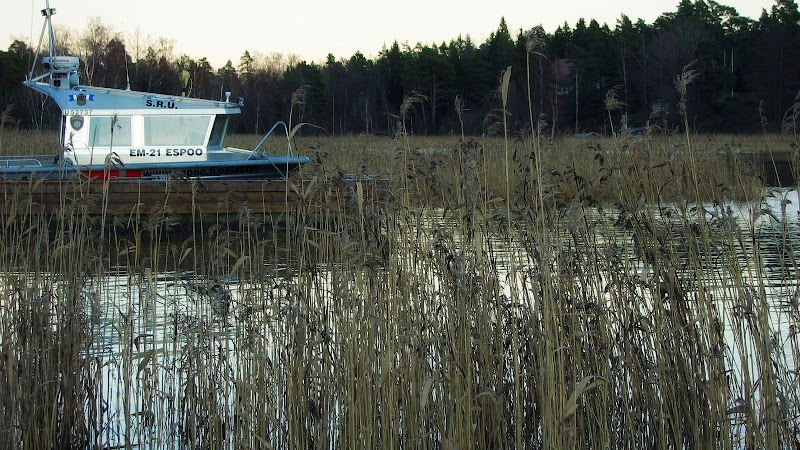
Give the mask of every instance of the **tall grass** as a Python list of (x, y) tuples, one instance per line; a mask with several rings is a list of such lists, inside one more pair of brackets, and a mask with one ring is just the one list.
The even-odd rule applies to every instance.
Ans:
[(11, 112), (13, 111), (13, 104), (9, 103), (4, 110), (0, 114), (0, 155), (3, 155), (3, 140), (5, 132), (6, 124), (11, 124), (14, 122), (11, 116)]
[[(0, 448), (103, 448), (145, 446), (156, 448), (666, 448), (799, 448), (797, 380), (798, 343), (797, 226), (787, 197), (774, 202), (758, 181), (757, 172), (734, 154), (719, 154), (720, 142), (696, 136), (685, 145), (676, 137), (618, 135), (616, 141), (547, 140), (533, 127), (530, 136), (470, 139), (298, 139), (298, 146), (314, 161), (285, 186), (301, 199), (289, 213), (256, 213), (245, 207), (231, 213), (222, 199), (216, 210), (171, 215), (169, 191), (203, 187), (169, 179), (163, 201), (150, 214), (98, 215), (81, 182), (64, 186), (61, 211), (40, 215), (15, 185), (3, 184), (7, 213), (0, 218), (0, 378)], [(345, 179), (345, 172), (388, 177), (386, 185)]]

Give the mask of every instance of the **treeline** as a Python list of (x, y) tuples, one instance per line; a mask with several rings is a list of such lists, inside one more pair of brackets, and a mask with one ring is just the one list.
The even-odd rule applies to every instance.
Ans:
[[(231, 61), (215, 71), (206, 58), (173, 57), (173, 43), (163, 38), (151, 43), (138, 36), (126, 39), (94, 18), (84, 31), (57, 30), (57, 52), (81, 57), (81, 83), (169, 94), (221, 99), (226, 91), (245, 99), (242, 117), (236, 121), (234, 132), (262, 133), (277, 120), (287, 120), (291, 109), (293, 122), (309, 122), (332, 134), (368, 133), (395, 134), (403, 100), (411, 94), (419, 94), (407, 120), (408, 131), (420, 134), (460, 133), (477, 134), (490, 132), (500, 106), (498, 90), (501, 71), (513, 67), (509, 99), (510, 124), (514, 130), (529, 130), (531, 115), (546, 132), (554, 135), (591, 131), (609, 133), (614, 128), (656, 125), (669, 131), (681, 126), (675, 77), (689, 70), (695, 76), (687, 91), (687, 113), (691, 127), (700, 132), (778, 130), (797, 121), (800, 86), (800, 13), (795, 0), (779, 0), (757, 20), (740, 16), (734, 8), (709, 0), (681, 0), (676, 11), (664, 13), (651, 24), (621, 16), (614, 28), (582, 19), (573, 27), (565, 23), (551, 34), (538, 27), (511, 34), (504, 20), (485, 42), (477, 44), (467, 34), (440, 45), (394, 43), (372, 60), (358, 52), (348, 59), (337, 59), (331, 54), (324, 63), (309, 63), (292, 56), (245, 52), (234, 65)], [(19, 85), (28, 72), (35, 48), (16, 40), (0, 57), (0, 105), (6, 112), (7, 123), (26, 128), (57, 127), (58, 115), (55, 105)], [(306, 132), (319, 132), (318, 128), (305, 127)]]

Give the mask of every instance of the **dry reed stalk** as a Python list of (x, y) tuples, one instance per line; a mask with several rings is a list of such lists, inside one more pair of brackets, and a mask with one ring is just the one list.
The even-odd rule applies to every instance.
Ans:
[[(0, 447), (113, 446), (275, 448), (385, 447), (540, 448), (548, 445), (615, 448), (796, 446), (798, 397), (793, 366), (800, 354), (797, 333), (780, 327), (800, 320), (796, 291), (797, 254), (788, 202), (778, 210), (767, 210), (767, 196), (751, 194), (752, 177), (733, 161), (722, 171), (714, 142), (690, 139), (695, 158), (675, 150), (673, 137), (650, 137), (648, 142), (599, 142), (542, 140), (536, 128), (529, 140), (463, 140), (449, 152), (423, 152), (416, 137), (406, 135), (402, 154), (386, 168), (386, 152), (359, 150), (359, 140), (332, 140), (331, 159), (321, 158), (305, 168), (305, 179), (292, 185), (302, 200), (291, 213), (227, 212), (223, 198), (219, 209), (178, 217), (169, 213), (174, 189), (200, 189), (177, 178), (164, 183), (166, 201), (144, 216), (139, 208), (124, 216), (95, 217), (80, 183), (65, 188), (60, 213), (42, 214), (19, 192), (3, 192), (9, 212), (0, 217), (0, 350), (0, 377)], [(341, 174), (383, 165), (392, 192), (380, 199), (369, 195), (370, 183), (348, 184)], [(732, 192), (754, 201), (750, 221), (737, 223)], [(728, 184), (716, 183), (714, 176), (730, 177)], [(506, 205), (497, 200), (497, 192), (506, 192)]]
[(6, 107), (0, 115), (0, 155), (3, 155), (4, 150), (3, 147), (3, 136), (4, 138), (6, 124), (13, 124), (15, 121), (11, 115), (14, 106), (12, 103), (8, 103)]

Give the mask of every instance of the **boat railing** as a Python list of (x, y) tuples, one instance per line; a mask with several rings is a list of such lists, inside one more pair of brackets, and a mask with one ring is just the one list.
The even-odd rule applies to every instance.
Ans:
[(52, 160), (54, 164), (58, 162), (58, 157), (54, 155), (19, 155), (17, 156), (0, 156), (0, 168), (23, 167), (43, 167), (43, 161)]
[(289, 154), (290, 158), (294, 156), (293, 150), (291, 146), (291, 142), (287, 125), (282, 121), (277, 121), (261, 140), (254, 148), (250, 154), (247, 159), (254, 159), (265, 156), (263, 153), (259, 152), (259, 148), (274, 131), (274, 130), (280, 126), (284, 129), (288, 144)]

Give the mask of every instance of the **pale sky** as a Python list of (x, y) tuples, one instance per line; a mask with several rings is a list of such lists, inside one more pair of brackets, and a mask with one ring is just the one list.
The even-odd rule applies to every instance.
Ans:
[[(308, 61), (322, 62), (330, 52), (337, 58), (348, 58), (358, 50), (368, 57), (376, 57), (384, 45), (407, 42), (413, 47), (417, 42), (438, 44), (469, 34), (476, 45), (485, 41), (498, 27), (501, 17), (505, 17), (513, 38), (517, 32), (540, 24), (550, 33), (566, 21), (573, 27), (580, 17), (613, 27), (623, 12), (635, 22), (639, 17), (651, 24), (662, 12), (674, 12), (680, 0), (501, 0), (487, 1), (465, 0), (405, 0), (397, 2), (378, 0), (303, 0), (292, 2), (279, 2), (244, 0), (127, 0), (50, 0), (51, 6), (57, 9), (53, 22), (79, 32), (85, 27), (89, 17), (98, 16), (103, 23), (122, 33), (129, 39), (138, 26), (142, 35), (175, 39), (175, 55), (186, 54), (195, 59), (206, 56), (216, 69), (230, 59), (236, 65), (243, 52), (295, 54)], [(6, 50), (15, 37), (37, 44), (43, 20), (39, 11), (45, 7), (45, 0), (0, 0), (0, 49)], [(717, 0), (723, 4), (736, 8), (740, 15), (758, 20), (763, 9), (770, 10), (775, 0)]]

